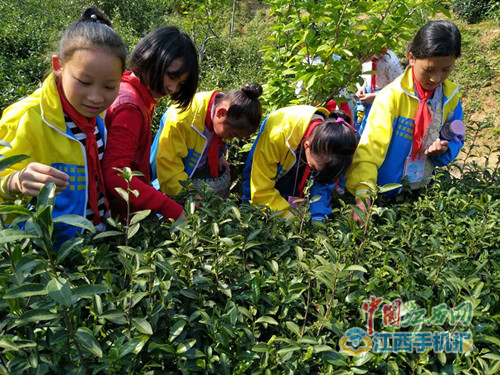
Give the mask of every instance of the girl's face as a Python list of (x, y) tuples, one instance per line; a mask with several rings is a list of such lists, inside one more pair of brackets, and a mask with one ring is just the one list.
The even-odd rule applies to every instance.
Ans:
[(227, 115), (227, 111), (230, 106), (230, 102), (227, 100), (222, 100), (215, 109), (214, 117), (213, 122), (214, 133), (219, 137), (226, 140), (231, 140), (234, 138), (243, 138), (248, 136), (248, 132), (244, 131), (244, 126), (235, 126), (228, 121)]
[(57, 56), (52, 56), (52, 64), (55, 74), (61, 82), (65, 97), (69, 102), (78, 112), (86, 117), (91, 118), (96, 116), (108, 108), (113, 102), (117, 96), (119, 91), (119, 86), (122, 74), (122, 63), (120, 59), (112, 54), (102, 49), (82, 49), (76, 51), (66, 62), (61, 62)]
[(415, 59), (411, 51), (409, 54), (409, 61), (414, 70), (416, 79), (425, 90), (434, 90), (447, 79), (454, 65), (456, 58), (454, 55), (450, 56), (444, 56), (420, 59)]
[(321, 155), (313, 154), (311, 151), (310, 146), (311, 142), (307, 139), (304, 143), (305, 153), (307, 163), (312, 170), (315, 171), (321, 171), (325, 164), (327, 160), (327, 156), (325, 155)]
[(179, 73), (184, 66), (184, 60), (181, 58), (177, 58), (171, 62), (164, 77), (163, 86), (165, 94), (161, 94), (156, 92), (152, 92), (154, 98), (158, 99), (165, 96), (170, 96), (178, 92), (189, 77), (189, 72)]

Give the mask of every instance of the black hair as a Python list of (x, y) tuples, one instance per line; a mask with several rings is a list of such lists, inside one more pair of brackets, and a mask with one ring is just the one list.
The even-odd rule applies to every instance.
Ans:
[(174, 73), (175, 76), (180, 76), (185, 73), (189, 73), (187, 80), (177, 92), (171, 95), (171, 100), (183, 110), (188, 108), (197, 89), (198, 85), (199, 67), (197, 51), (189, 35), (180, 31), (176, 26), (163, 26), (152, 31), (148, 34), (137, 44), (132, 53), (130, 61), (130, 68), (149, 89), (162, 95), (166, 94), (163, 83), (165, 76), (170, 65), (175, 59), (183, 59), (183, 67)]
[(411, 52), (414, 58), (419, 59), (454, 55), (457, 59), (461, 54), (461, 34), (458, 28), (453, 22), (447, 21), (431, 21), (422, 27), (417, 33), (414, 39), (410, 42), (408, 51)]
[[(314, 179), (321, 183), (331, 183), (345, 174), (352, 161), (357, 144), (355, 133), (350, 125), (350, 117), (343, 111), (337, 110), (331, 112), (328, 118), (316, 127), (312, 132), (310, 136), (310, 151), (313, 155), (326, 156), (328, 157), (319, 173)], [(343, 119), (346, 123), (340, 121), (337, 119)]]
[(226, 122), (235, 129), (240, 129), (245, 131), (249, 137), (259, 126), (262, 118), (262, 105), (258, 99), (261, 95), (263, 90), (260, 84), (256, 83), (247, 83), (239, 90), (232, 90), (219, 100), (224, 101), (229, 100), (230, 105), (227, 111), (227, 117)]
[(59, 44), (57, 55), (62, 62), (66, 61), (71, 58), (76, 51), (83, 49), (101, 48), (111, 53), (115, 56), (119, 58), (122, 63), (122, 71), (125, 71), (126, 59), (126, 48), (121, 38), (112, 28), (110, 22), (99, 9), (93, 6), (86, 8), (79, 20), (73, 23), (64, 31)]
[(341, 118), (349, 124), (351, 124), (352, 123), (351, 118), (345, 111), (341, 110), (334, 110), (330, 112), (329, 117), (330, 118), (336, 119)]

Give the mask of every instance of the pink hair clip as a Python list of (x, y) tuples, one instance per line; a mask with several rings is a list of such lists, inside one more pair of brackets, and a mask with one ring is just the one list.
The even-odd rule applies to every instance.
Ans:
[(349, 127), (350, 128), (355, 132), (356, 132), (355, 128), (349, 123), (342, 118), (343, 117), (339, 117), (334, 121), (337, 123), (342, 123)]

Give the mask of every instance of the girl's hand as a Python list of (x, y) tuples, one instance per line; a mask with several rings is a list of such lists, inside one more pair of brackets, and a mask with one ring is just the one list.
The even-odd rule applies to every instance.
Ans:
[(366, 104), (372, 103), (374, 100), (377, 94), (378, 93), (366, 93), (359, 97), (361, 103)]
[(358, 85), (358, 91), (356, 93), (356, 98), (357, 96), (360, 100), (366, 93), (366, 91), (364, 86), (360, 87)]
[(8, 186), (9, 192), (14, 195), (18, 194), (22, 194), (35, 197), (39, 194), (41, 189), (46, 183), (53, 182), (56, 186), (56, 194), (60, 194), (69, 184), (69, 176), (65, 173), (55, 168), (39, 163), (34, 162), (29, 164), (26, 168), (13, 174), (9, 179)]
[(176, 220), (174, 221), (176, 222), (187, 218), (187, 213), (183, 210)]
[(222, 158), (219, 158), (218, 165), (219, 170), (224, 169), (225, 169), (228, 175), (229, 179), (231, 179), (230, 172), (230, 165), (224, 157), (220, 157)]
[(430, 156), (438, 156), (443, 154), (447, 152), (449, 144), (449, 142), (447, 141), (443, 141), (438, 138), (425, 150), (424, 154)]
[[(356, 202), (356, 206), (359, 208), (366, 214), (367, 210), (371, 207), (371, 200), (368, 198), (366, 198), (366, 202), (367, 206), (365, 205), (365, 201), (357, 197)], [(353, 220), (356, 221), (359, 226), (363, 225), (364, 223), (362, 219), (358, 216), (354, 210), (351, 213)]]

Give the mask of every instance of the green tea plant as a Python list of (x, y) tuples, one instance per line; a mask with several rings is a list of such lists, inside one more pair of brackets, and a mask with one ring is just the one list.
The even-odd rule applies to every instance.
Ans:
[(459, 17), (472, 24), (478, 22), (487, 17), (489, 11), (493, 9), (493, 2), (489, 0), (472, 1), (470, 0), (460, 0), (462, 1), (452, 0), (452, 7)]
[[(335, 203), (330, 221), (310, 227), (307, 210), (299, 211), (297, 220), (285, 221), (264, 207), (241, 206), (206, 192), (199, 209), (191, 198), (186, 204), (187, 220), (172, 224), (148, 217), (130, 225), (138, 228), (125, 244), (124, 235), (93, 234), (92, 227), (83, 220), (71, 222), (87, 227), (88, 234), (70, 241), (57, 252), (52, 249), (50, 208), (53, 203), (53, 187), (46, 186), (36, 207), (28, 208), (3, 203), (0, 209), (1, 214), (14, 214), (18, 221), (26, 221), (26, 229), (21, 231), (12, 227), (1, 231), (0, 276), (0, 373), (107, 373), (303, 374), (352, 373), (388, 374), (437, 373), (495, 374), (500, 369), (498, 310), (500, 306), (498, 252), (500, 190), (498, 169), (492, 165), (487, 169), (471, 166), (463, 169), (462, 179), (453, 178), (447, 170), (440, 170), (433, 183), (418, 195), (406, 193), (393, 200), (379, 199), (371, 209), (367, 226), (359, 228), (349, 217), (350, 201), (343, 196)], [(360, 307), (372, 295), (382, 297), (385, 303), (401, 297), (405, 309), (418, 305), (430, 317), (433, 307), (443, 303), (451, 308), (468, 301), (474, 306), (472, 324), (467, 326), (445, 324), (433, 327), (442, 331), (464, 330), (473, 333), (474, 350), (469, 354), (439, 353), (368, 353), (353, 358), (339, 349), (339, 340), (350, 327), (366, 327), (367, 316)], [(426, 325), (412, 327), (413, 332), (430, 330)]]
[[(399, 50), (413, 36), (416, 29), (427, 19), (422, 12), (434, 14), (438, 10), (450, 13), (438, 3), (418, 0), (408, 1), (389, 0), (383, 1), (309, 1), (305, 2), (277, 0), (268, 0), (272, 14), (277, 21), (272, 27), (272, 35), (268, 37), (269, 43), (263, 50), (265, 63), (267, 85), (264, 92), (268, 105), (273, 109), (296, 103), (306, 104), (325, 103), (330, 99), (339, 97), (341, 89), (347, 87), (352, 92), (356, 91), (354, 83), (359, 79), (362, 63), (386, 48)], [(294, 91), (299, 81), (303, 81), (305, 87), (300, 95), (295, 96)], [(319, 56), (322, 63), (313, 65), (306, 61)]]

